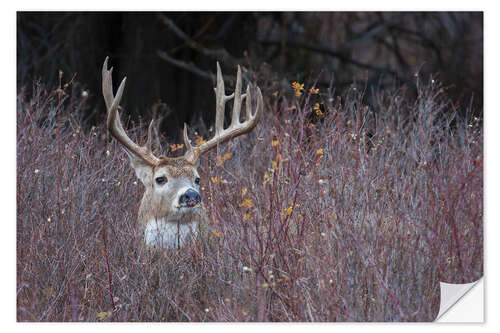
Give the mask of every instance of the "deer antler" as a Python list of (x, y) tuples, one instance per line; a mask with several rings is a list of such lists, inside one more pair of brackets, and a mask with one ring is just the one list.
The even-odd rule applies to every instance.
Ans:
[(107, 69), (108, 57), (105, 58), (102, 70), (102, 90), (106, 106), (108, 111), (107, 122), (107, 127), (109, 131), (127, 150), (143, 160), (143, 161), (152, 166), (157, 165), (160, 160), (151, 153), (151, 132), (153, 121), (151, 121), (148, 130), (148, 138), (145, 146), (141, 147), (131, 140), (126, 133), (123, 127), (118, 113), (118, 109), (125, 85), (126, 77), (122, 80), (115, 97), (113, 96), (112, 77), (112, 73), (113, 67), (109, 70)]
[[(231, 139), (251, 131), (257, 124), (263, 108), (263, 98), (259, 87), (256, 87), (257, 95), (257, 105), (255, 114), (252, 115), (252, 103), (250, 89), (250, 85), (247, 85), (246, 94), (241, 94), (242, 83), (241, 76), (241, 69), (238, 65), (236, 85), (234, 94), (229, 95), (225, 95), (224, 82), (219, 64), (217, 61), (217, 85), (215, 89), (216, 99), (216, 107), (215, 134), (213, 138), (197, 147), (193, 147), (190, 142), (187, 135), (187, 125), (184, 126), (184, 142), (187, 149), (185, 155), (185, 159), (194, 164), (201, 153), (205, 152)], [(225, 103), (234, 98), (231, 123), (227, 129), (223, 129), (224, 117)], [(246, 97), (246, 118), (244, 122), (240, 123), (240, 114), (242, 102)]]

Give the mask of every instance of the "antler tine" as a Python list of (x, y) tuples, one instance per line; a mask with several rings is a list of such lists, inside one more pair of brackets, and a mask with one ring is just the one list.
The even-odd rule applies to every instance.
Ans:
[[(110, 79), (112, 76), (113, 67), (112, 67), (108, 70), (107, 71), (108, 57), (106, 57), (103, 65), (102, 72), (102, 88), (106, 106), (108, 110), (111, 108), (114, 99), (112, 91), (113, 91), (112, 86), (112, 81), (111, 83)], [(126, 77), (123, 79), (126, 80)]]
[[(191, 144), (186, 144), (187, 150), (185, 158), (193, 163), (195, 162), (200, 154), (213, 148), (220, 144), (238, 136), (249, 132), (255, 127), (259, 119), (263, 109), (263, 98), (260, 89), (256, 86), (257, 98), (257, 105), (255, 113), (252, 116), (252, 104), (250, 90), (250, 86), (247, 86), (246, 94), (241, 94), (241, 70), (238, 65), (237, 79), (235, 92), (227, 97), (224, 92), (224, 84), (219, 64), (217, 62), (217, 87), (215, 88), (216, 98), (216, 121), (215, 126), (216, 130), (213, 138), (197, 147), (192, 147)], [(233, 110), (231, 124), (227, 129), (223, 129), (224, 113), (225, 103), (232, 98), (235, 98), (233, 106)], [(241, 108), (241, 102), (246, 97), (246, 118), (244, 122), (240, 123), (239, 119)], [(184, 132), (184, 139), (185, 143), (189, 141), (187, 137), (187, 129), (185, 125)]]
[(119, 104), (125, 87), (126, 77), (122, 80), (115, 97), (113, 96), (112, 77), (112, 68), (109, 70), (107, 69), (108, 57), (105, 58), (102, 70), (102, 90), (108, 112), (107, 123), (107, 127), (112, 136), (114, 136), (127, 150), (143, 160), (145, 162), (150, 165), (156, 165), (160, 160), (151, 153), (151, 134), (152, 122), (150, 125), (148, 131), (148, 140), (145, 147), (140, 147), (128, 137), (122, 125), (118, 111)]
[[(223, 131), (225, 103), (228, 101), (235, 97), (235, 93), (229, 95), (225, 95), (225, 86), (222, 73), (220, 67), (219, 63), (217, 61), (217, 85), (214, 89), (216, 94), (216, 112), (215, 131), (216, 135)], [(241, 82), (241, 76), (240, 79)]]
[(152, 152), (152, 131), (154, 120), (155, 119), (152, 119), (148, 128), (148, 135), (146, 143), (144, 147), (145, 147), (147, 152), (150, 153)]
[(225, 88), (223, 79), (219, 63), (217, 61), (217, 75), (216, 98), (216, 109), (215, 132), (216, 137), (223, 129), (224, 116), (225, 104), (226, 100), (225, 99)]
[(184, 128), (183, 133), (184, 143), (187, 150), (192, 150), (192, 147), (191, 142), (188, 137), (187, 130), (187, 125), (188, 124), (184, 123)]
[[(256, 87), (257, 97), (257, 105), (255, 114), (252, 117), (251, 112), (251, 107), (246, 110), (247, 117), (248, 117), (252, 120), (253, 124), (252, 128), (256, 126), (256, 125), (259, 120), (263, 110), (263, 97), (260, 89), (257, 85)], [(249, 87), (247, 86), (248, 97), (247, 97), (251, 102)], [(250, 102), (247, 106), (252, 104)]]
[(243, 98), (241, 96), (241, 90), (242, 86), (241, 77), (241, 69), (239, 65), (238, 64), (237, 71), (237, 76), (235, 89), (234, 96), (233, 109), (231, 122), (231, 126), (238, 124), (239, 124), (240, 113), (241, 109), (241, 103)]
[(247, 95), (246, 102), (246, 117), (247, 119), (251, 118), (251, 100), (250, 85), (247, 85), (246, 94)]

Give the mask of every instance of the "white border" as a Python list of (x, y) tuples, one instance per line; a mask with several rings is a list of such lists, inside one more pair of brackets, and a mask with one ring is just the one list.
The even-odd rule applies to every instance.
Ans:
[[(134, 331), (138, 328), (146, 328), (150, 331), (200, 330), (204, 331), (243, 330), (301, 330), (308, 329), (302, 324), (277, 324), (273, 325), (251, 324), (210, 324), (206, 325), (196, 324), (185, 325), (181, 324), (120, 324), (114, 325), (84, 324), (15, 324), (15, 263), (15, 181), (16, 177), (15, 154), (15, 92), (16, 61), (15, 30), (17, 10), (86, 10), (90, 11), (113, 10), (145, 11), (152, 10), (278, 10), (282, 11), (305, 10), (344, 10), (359, 11), (382, 10), (432, 11), (441, 10), (484, 10), (485, 80), (485, 242), (485, 273), (488, 281), (498, 281), (498, 266), (494, 265), (495, 257), (487, 254), (499, 253), (497, 238), (500, 234), (497, 206), (500, 164), (498, 160), (500, 132), (496, 128), (500, 123), (497, 87), (500, 77), (498, 67), (500, 56), (498, 49), (498, 35), (500, 18), (495, 1), (437, 1), (421, 0), (417, 2), (391, 1), (303, 1), (268, 1), (256, 0), (244, 2), (230, 1), (191, 2), (157, 1), (144, 0), (135, 2), (90, 0), (76, 2), (66, 1), (31, 1), (3, 2), (0, 13), (2, 26), (0, 31), (3, 48), (2, 56), (3, 72), (1, 79), (1, 89), (3, 109), (0, 133), (4, 148), (3, 161), (0, 165), (0, 174), (3, 178), (1, 197), (1, 211), (4, 218), (2, 222), (7, 230), (1, 233), (4, 272), (1, 276), (2, 298), (0, 312), (3, 325), (12, 326), (6, 328), (22, 331), (42, 331), (67, 330), (78, 331), (119, 329)], [(334, 329), (396, 331), (404, 330), (421, 332), (422, 325), (400, 324), (360, 324), (314, 324), (311, 329), (330, 332)], [(498, 283), (487, 283), (486, 303), (489, 304), (498, 299)], [(498, 316), (488, 316), (488, 305), (486, 305), (486, 326), (498, 326)], [(469, 325), (458, 325), (446, 324), (456, 332), (475, 330)], [(425, 330), (441, 330), (444, 326), (437, 324), (426, 324)]]

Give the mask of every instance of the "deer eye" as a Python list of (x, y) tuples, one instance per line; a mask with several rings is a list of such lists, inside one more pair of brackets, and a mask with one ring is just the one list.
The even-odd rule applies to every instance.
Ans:
[(195, 184), (199, 185), (200, 181), (200, 179), (198, 176), (195, 180)]
[(155, 180), (157, 184), (161, 185), (165, 183), (166, 182), (166, 178), (164, 177), (157, 177)]

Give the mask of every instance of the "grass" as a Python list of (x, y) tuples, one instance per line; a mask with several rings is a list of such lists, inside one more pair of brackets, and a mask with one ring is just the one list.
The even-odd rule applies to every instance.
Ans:
[[(147, 251), (137, 230), (136, 215), (143, 190), (119, 144), (108, 138), (104, 125), (86, 130), (80, 117), (89, 107), (75, 85), (73, 92), (51, 91), (37, 83), (31, 92), (19, 91), (17, 107), (17, 321), (433, 321), (439, 310), (439, 281), (464, 284), (483, 276), (483, 211), (482, 120), (458, 116), (457, 107), (446, 98), (446, 90), (433, 81), (426, 84), (418, 83), (418, 97), (408, 97), (403, 89), (379, 92), (369, 104), (362, 91), (352, 89), (340, 96), (324, 91), (311, 95), (308, 87), (289, 99), (279, 94), (265, 96), (265, 112), (255, 131), (201, 157), (202, 195), (209, 217), (210, 236), (190, 247), (164, 254)], [(144, 143), (145, 126), (128, 124), (129, 136)]]

